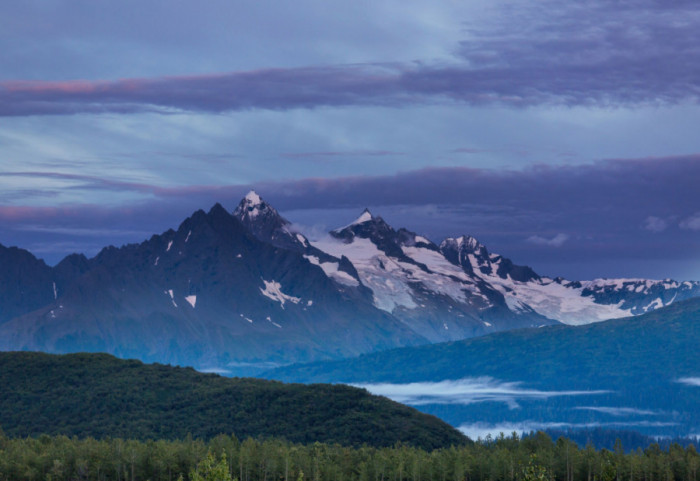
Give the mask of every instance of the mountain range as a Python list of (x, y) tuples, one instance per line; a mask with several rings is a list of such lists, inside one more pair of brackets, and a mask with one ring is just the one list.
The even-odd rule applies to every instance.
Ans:
[(564, 324), (577, 325), (644, 313), (700, 294), (700, 282), (638, 279), (599, 279), (585, 282), (545, 277), (490, 251), (470, 235), (447, 239), (438, 244), (409, 230), (393, 228), (366, 209), (355, 221), (319, 239), (308, 239), (255, 192), (250, 192), (231, 213), (218, 203), (207, 212), (197, 211), (179, 226), (138, 244), (105, 248), (93, 259), (74, 253), (52, 268), (23, 249), (0, 247), (0, 350), (34, 350), (58, 353), (85, 351), (111, 353), (121, 357), (183, 365), (232, 374), (250, 374), (288, 363), (348, 357), (392, 348), (458, 340), (506, 330)]

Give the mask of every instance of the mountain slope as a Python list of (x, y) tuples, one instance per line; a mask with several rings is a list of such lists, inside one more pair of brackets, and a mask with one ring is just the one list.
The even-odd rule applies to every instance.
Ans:
[[(700, 343), (700, 298), (693, 298), (637, 317), (613, 320), (581, 326), (556, 326), (508, 331), (460, 341), (397, 349), (364, 355), (350, 359), (284, 367), (272, 371), (268, 374), (276, 379), (309, 382), (397, 382), (452, 379), (471, 376), (490, 375), (506, 380), (536, 379), (545, 376), (559, 388), (594, 387), (601, 381), (613, 383), (623, 377), (652, 378), (672, 373), (679, 377), (697, 376), (697, 347)], [(577, 377), (572, 377), (568, 371), (575, 370)]]
[(27, 251), (16, 247), (6, 247), (0, 244), (0, 303), (0, 324), (13, 318), (44, 306), (55, 299), (57, 289), (50, 267)]
[(469, 235), (456, 238), (448, 238), (441, 243), (440, 251), (449, 261), (462, 267), (465, 273), (481, 279), (494, 289), (503, 295), (509, 308), (514, 311), (533, 310), (543, 316), (571, 325), (579, 325), (611, 319), (643, 314), (675, 302), (700, 295), (700, 283), (687, 281), (632, 279), (596, 279), (592, 281), (569, 281), (560, 277), (556, 278), (541, 277), (528, 267), (515, 265), (511, 260), (497, 254), (490, 253), (486, 247)]
[(509, 309), (502, 294), (477, 277), (471, 276), (442, 256), (438, 247), (427, 239), (405, 229), (395, 230), (382, 219), (365, 210), (360, 217), (349, 225), (331, 232), (329, 238), (310, 243), (315, 247), (334, 256), (346, 256), (356, 269), (363, 284), (372, 291), (375, 306), (394, 315), (417, 333), (433, 342), (471, 337), (490, 332), (521, 327), (555, 324), (556, 322), (527, 309), (516, 312)]
[(103, 354), (79, 354), (59, 356), (34, 353), (0, 353), (0, 384), (4, 385), (0, 399), (0, 424), (7, 435), (17, 437), (51, 434), (86, 437), (118, 437), (144, 439), (166, 439), (183, 438), (189, 434), (197, 438), (208, 439), (221, 433), (234, 434), (239, 437), (283, 437), (293, 442), (311, 443), (316, 441), (352, 445), (390, 446), (399, 442), (431, 449), (467, 442), (463, 436), (438, 419), (359, 389), (345, 386), (317, 385), (312, 386), (292, 385), (254, 379), (234, 379), (161, 365), (145, 365), (137, 361), (125, 361)]

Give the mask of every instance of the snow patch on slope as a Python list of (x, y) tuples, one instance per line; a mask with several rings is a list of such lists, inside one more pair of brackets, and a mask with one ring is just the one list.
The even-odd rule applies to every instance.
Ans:
[(507, 276), (505, 280), (494, 274), (490, 275), (479, 274), (484, 280), (488, 282), (503, 294), (509, 307), (515, 311), (528, 306), (543, 316), (556, 320), (569, 325), (580, 325), (612, 319), (631, 316), (631, 310), (621, 308), (623, 301), (616, 304), (597, 304), (592, 297), (582, 295), (585, 287), (575, 287), (547, 278), (525, 282), (516, 281)]
[(197, 296), (195, 295), (188, 295), (190, 296), (186, 296), (185, 299), (192, 307), (193, 308), (195, 308), (197, 299)]
[(359, 282), (348, 273), (339, 270), (339, 263), (335, 262), (321, 262), (318, 257), (311, 255), (303, 255), (312, 264), (320, 267), (328, 277), (342, 284), (355, 287), (359, 286)]
[(414, 292), (411, 286), (420, 283), (428, 290), (438, 294), (448, 296), (458, 302), (468, 303), (467, 293), (481, 297), (486, 300), (466, 274), (457, 267), (451, 264), (437, 252), (421, 247), (404, 247), (405, 254), (428, 267), (429, 272), (415, 264), (389, 257), (368, 239), (356, 237), (348, 244), (329, 238), (325, 238), (313, 243), (315, 247), (336, 257), (344, 255), (348, 257), (357, 270), (363, 284), (371, 289), (374, 295), (374, 304), (377, 308), (390, 312), (399, 307), (414, 309), (420, 307), (414, 297)]
[(174, 307), (178, 307), (178, 306), (174, 299), (174, 293), (172, 289), (169, 289), (165, 291), (164, 290), (165, 294), (169, 295), (169, 296)]
[(388, 257), (369, 240), (355, 237), (351, 243), (346, 244), (331, 238), (326, 238), (312, 243), (313, 246), (336, 257), (347, 256), (357, 270), (363, 284), (371, 289), (374, 295), (374, 306), (391, 313), (397, 306), (413, 309), (418, 307), (411, 294), (411, 290), (406, 281), (408, 276), (402, 270), (398, 262)]
[(281, 290), (281, 284), (275, 281), (267, 281), (263, 280), (265, 288), (260, 288), (261, 294), (275, 301), (280, 302), (282, 309), (284, 309), (284, 304), (288, 301), (296, 304), (300, 302), (300, 298), (295, 297), (285, 294)]

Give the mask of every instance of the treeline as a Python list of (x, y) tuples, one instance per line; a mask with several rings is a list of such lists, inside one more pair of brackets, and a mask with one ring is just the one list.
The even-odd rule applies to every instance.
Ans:
[[(15, 481), (177, 481), (181, 476), (184, 481), (234, 479), (241, 481), (574, 481), (698, 481), (700, 456), (692, 445), (685, 449), (676, 443), (664, 451), (656, 444), (626, 454), (620, 442), (613, 450), (596, 450), (590, 445), (582, 448), (564, 437), (554, 441), (543, 432), (520, 439), (516, 436), (484, 440), (476, 443), (428, 451), (400, 444), (390, 448), (380, 448), (365, 446), (353, 448), (334, 444), (295, 444), (278, 439), (257, 440), (249, 438), (241, 442), (235, 436), (219, 435), (206, 442), (189, 437), (176, 441), (145, 441), (114, 439), (83, 439), (43, 435), (37, 438), (8, 438), (0, 433), (0, 480)], [(213, 461), (219, 469), (224, 465), (229, 474), (222, 476), (221, 469), (202, 474), (202, 466), (211, 466)]]
[(561, 437), (567, 438), (575, 442), (580, 446), (584, 446), (590, 443), (594, 445), (598, 449), (606, 448), (613, 451), (617, 442), (621, 441), (624, 447), (627, 452), (635, 450), (639, 447), (643, 449), (656, 442), (663, 450), (668, 450), (674, 444), (678, 444), (682, 446), (694, 445), (696, 450), (700, 449), (700, 437), (670, 437), (658, 438), (640, 433), (635, 431), (600, 428), (594, 428), (590, 429), (571, 429), (563, 430), (547, 429), (545, 432), (554, 439)]

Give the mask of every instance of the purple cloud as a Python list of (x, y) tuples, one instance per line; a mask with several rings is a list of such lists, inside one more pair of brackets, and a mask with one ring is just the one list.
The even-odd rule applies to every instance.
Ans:
[(544, 237), (537, 235), (530, 236), (526, 240), (534, 244), (546, 246), (557, 247), (561, 246), (569, 239), (569, 235), (563, 233), (559, 233), (554, 236), (550, 238)]
[(644, 228), (652, 232), (663, 232), (668, 226), (667, 221), (661, 218), (654, 216), (650, 216), (646, 218)]
[(700, 212), (697, 212), (692, 215), (686, 218), (680, 222), (680, 228), (695, 231), (700, 231)]

